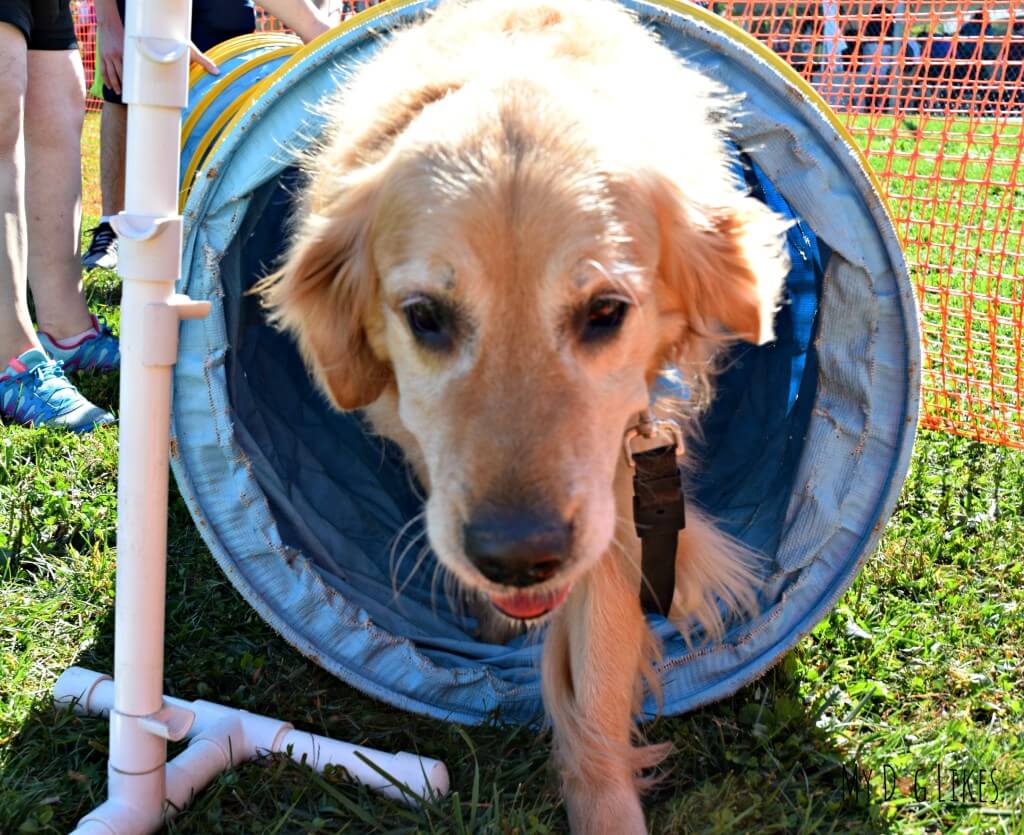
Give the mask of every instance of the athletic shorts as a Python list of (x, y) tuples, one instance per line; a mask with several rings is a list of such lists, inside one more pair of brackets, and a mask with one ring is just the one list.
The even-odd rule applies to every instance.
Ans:
[(77, 43), (69, 0), (0, 0), (0, 22), (11, 24), (23, 33), (29, 50), (65, 51), (76, 49)]
[[(235, 37), (252, 33), (256, 27), (255, 10), (252, 0), (193, 0), (191, 34), (191, 39), (200, 51), (205, 52), (217, 44)], [(121, 104), (121, 97), (104, 84), (102, 88), (102, 97), (104, 101)], [(125, 0), (116, 0), (122, 23), (125, 18)], [(97, 38), (97, 76), (101, 71), (101, 62), (99, 58), (99, 44)]]

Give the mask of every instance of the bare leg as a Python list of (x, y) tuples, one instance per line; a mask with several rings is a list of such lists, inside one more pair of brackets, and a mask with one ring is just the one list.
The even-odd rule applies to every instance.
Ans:
[(22, 130), (27, 73), (27, 51), (25, 38), (19, 30), (8, 24), (0, 23), (0, 103), (0, 183), (0, 333), (0, 370), (4, 367), (9, 359), (33, 347), (40, 348), (31, 324), (27, 305), (26, 288), (27, 263), (24, 191), (25, 177), (25, 160)]
[(112, 216), (123, 210), (124, 202), (127, 109), (125, 105), (104, 101), (101, 120), (101, 171), (102, 211), (104, 216)]
[(27, 181), (25, 200), (28, 231), (28, 276), (33, 295), (38, 328), (59, 339), (87, 330), (91, 324), (82, 286), (79, 250), (81, 187), (80, 141), (84, 112), (84, 75), (79, 51), (32, 51), (27, 52), (28, 79), (24, 110)]

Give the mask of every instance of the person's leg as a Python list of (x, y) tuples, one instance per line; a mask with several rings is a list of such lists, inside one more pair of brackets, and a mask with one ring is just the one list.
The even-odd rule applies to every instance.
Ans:
[(89, 243), (82, 257), (82, 266), (88, 269), (99, 268), (116, 269), (118, 261), (118, 239), (110, 220), (123, 209), (125, 182), (124, 174), (125, 168), (127, 109), (113, 93), (109, 88), (103, 86), (104, 101), (101, 119), (100, 166), (100, 175), (102, 214), (96, 226), (89, 230)]
[(23, 134), (23, 120), (27, 73), (27, 47), (25, 35), (13, 25), (0, 22), (0, 103), (0, 188), (0, 371), (10, 359), (33, 347), (39, 347), (29, 316), (26, 293), (27, 255), (24, 191), (25, 177), (25, 160)]
[(83, 293), (79, 253), (81, 186), (80, 142), (84, 113), (84, 75), (80, 55), (77, 50), (29, 50), (27, 54), (27, 86), (24, 116), (25, 151), (28, 188), (25, 197), (28, 232), (28, 277), (34, 300), (38, 328), (58, 340), (89, 330), (93, 326)]
[(124, 206), (126, 130), (127, 122), (127, 107), (122, 104), (104, 101), (101, 119), (101, 157), (100, 161), (103, 216), (110, 217), (122, 211)]
[[(78, 160), (82, 106), (81, 86), (78, 91), (78, 131), (73, 136), (75, 169), (71, 176), (64, 166), (47, 171), (37, 155), (30, 159), (28, 143), (39, 139), (39, 125), (35, 123), (33, 136), (28, 136), (29, 111), (38, 119), (39, 103), (29, 104), (34, 95), (53, 95), (54, 85), (39, 83), (38, 78), (55, 69), (59, 80), (62, 73), (55, 61), (37, 60), (38, 52), (55, 50), (65, 56), (64, 62), (75, 68), (66, 55), (76, 47), (69, 7), (59, 3), (48, 8), (29, 5), (7, 1), (0, 11), (0, 110), (0, 356), (0, 417), (29, 426), (47, 426), (81, 432), (112, 421), (113, 416), (86, 400), (64, 375), (61, 363), (48, 356), (31, 325), (27, 308), (26, 283), (32, 283), (34, 294), (41, 292), (34, 281), (25, 282), (29, 268), (35, 269), (40, 243), (26, 240), (42, 222), (61, 221), (69, 234), (76, 236), (80, 177)], [(56, 200), (67, 196), (58, 189), (49, 188), (52, 178), (72, 176), (73, 185), (64, 184), (64, 191), (71, 191), (71, 207), (42, 205), (34, 191), (44, 190)], [(77, 280), (69, 287), (71, 308), (77, 302), (83, 308), (85, 325), (91, 325)], [(44, 233), (41, 240), (59, 245), (59, 238)], [(56, 130), (64, 130), (75, 118), (57, 122)], [(77, 240), (68, 246), (72, 260), (76, 256)], [(77, 79), (81, 85), (81, 62), (77, 62)], [(33, 91), (33, 76), (38, 86)]]
[(125, 1), (117, 0), (112, 9), (110, 2), (97, 3), (97, 19), (98, 23), (96, 77), (93, 88), (104, 102), (101, 120), (101, 149), (100, 172), (102, 214), (96, 226), (89, 230), (89, 242), (82, 259), (82, 266), (88, 269), (98, 268), (115, 269), (118, 263), (118, 238), (110, 222), (112, 217), (123, 209), (127, 109), (121, 101), (121, 85), (123, 81), (123, 54)]

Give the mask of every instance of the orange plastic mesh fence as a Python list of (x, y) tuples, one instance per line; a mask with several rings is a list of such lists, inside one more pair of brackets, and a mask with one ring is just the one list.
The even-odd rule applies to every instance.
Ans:
[(1024, 190), (1022, 112), (1024, 108), (1024, 3), (929, 3), (791, 4), (738, 3), (714, 8), (760, 38), (802, 74), (840, 114), (881, 181), (913, 275), (921, 308), (924, 355), (922, 424), (1012, 446), (1024, 447), (1024, 352), (1021, 347), (1024, 336)]
[[(96, 60), (96, 18), (94, 6), (92, 0), (72, 0), (71, 7), (75, 22), (75, 30), (85, 69), (85, 83), (87, 91), (93, 82)], [(99, 111), (101, 102), (90, 97), (85, 104), (87, 112)]]
[[(924, 355), (922, 425), (1024, 449), (1024, 189), (1024, 71), (1024, 1), (940, 3), (920, 1), (895, 4), (714, 3), (711, 8), (755, 35), (791, 64), (836, 109), (880, 178), (911, 268), (921, 306)], [(75, 4), (87, 75), (91, 79), (95, 19), (90, 0)], [(346, 17), (373, 3), (362, 0), (328, 0), (332, 18)], [(280, 30), (280, 22), (260, 13), (259, 27)]]

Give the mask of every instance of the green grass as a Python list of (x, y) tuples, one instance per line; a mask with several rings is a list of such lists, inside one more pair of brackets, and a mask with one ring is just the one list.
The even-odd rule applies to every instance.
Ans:
[[(919, 439), (908, 481), (880, 548), (832, 614), (770, 673), (726, 701), (686, 716), (661, 719), (647, 729), (651, 739), (675, 742), (664, 779), (646, 800), (653, 832), (1024, 832), (1024, 453), (926, 431)], [(347, 783), (341, 773), (318, 776), (282, 757), (246, 764), (220, 777), (169, 830), (196, 833), (309, 832), (563, 832), (566, 824), (542, 734), (498, 725), (467, 729), (395, 711), (352, 690), (294, 652), (248, 607), (215, 565), (173, 487), (169, 515), (166, 692), (188, 699), (205, 698), (289, 719), (301, 728), (385, 749), (403, 749), (445, 759), (452, 773), (453, 794), (425, 810), (410, 810)], [(112, 668), (117, 430), (78, 437), (0, 426), (0, 832), (63, 832), (104, 797), (108, 723), (54, 711), (48, 695), (57, 675), (71, 663), (108, 671)], [(88, 282), (91, 299), (116, 324), (117, 280), (101, 272)], [(86, 377), (79, 384), (97, 403), (117, 410), (116, 377)], [(970, 771), (976, 802), (962, 802), (962, 772)], [(960, 774), (955, 798), (949, 795), (952, 772)], [(985, 797), (978, 801), (979, 772)]]
[[(918, 447), (910, 479), (882, 546), (833, 614), (770, 674), (723, 703), (681, 718), (661, 719), (648, 730), (653, 738), (675, 741), (667, 778), (648, 800), (654, 832), (1024, 831), (1024, 543), (1024, 461), (1019, 453), (927, 432)], [(171, 829), (182, 832), (563, 831), (564, 820), (543, 744), (532, 731), (494, 727), (466, 729), (399, 713), (358, 694), (297, 655), (240, 599), (209, 556), (179, 498), (169, 510), (170, 546), (166, 690), (184, 698), (213, 698), (260, 713), (285, 714), (302, 728), (387, 749), (413, 750), (447, 760), (456, 793), (427, 812), (413, 812), (345, 783), (342, 775), (316, 776), (282, 758), (249, 764), (221, 777)], [(111, 670), (116, 431), (77, 438), (8, 427), (0, 437), (0, 764), (0, 831), (63, 831), (103, 797), (107, 722), (54, 712), (48, 694), (56, 675), (71, 663)], [(980, 807), (936, 798), (935, 773), (940, 764), (947, 776), (952, 769), (983, 770), (999, 791)], [(855, 793), (853, 773), (875, 773)], [(929, 797), (914, 798), (914, 773)]]

